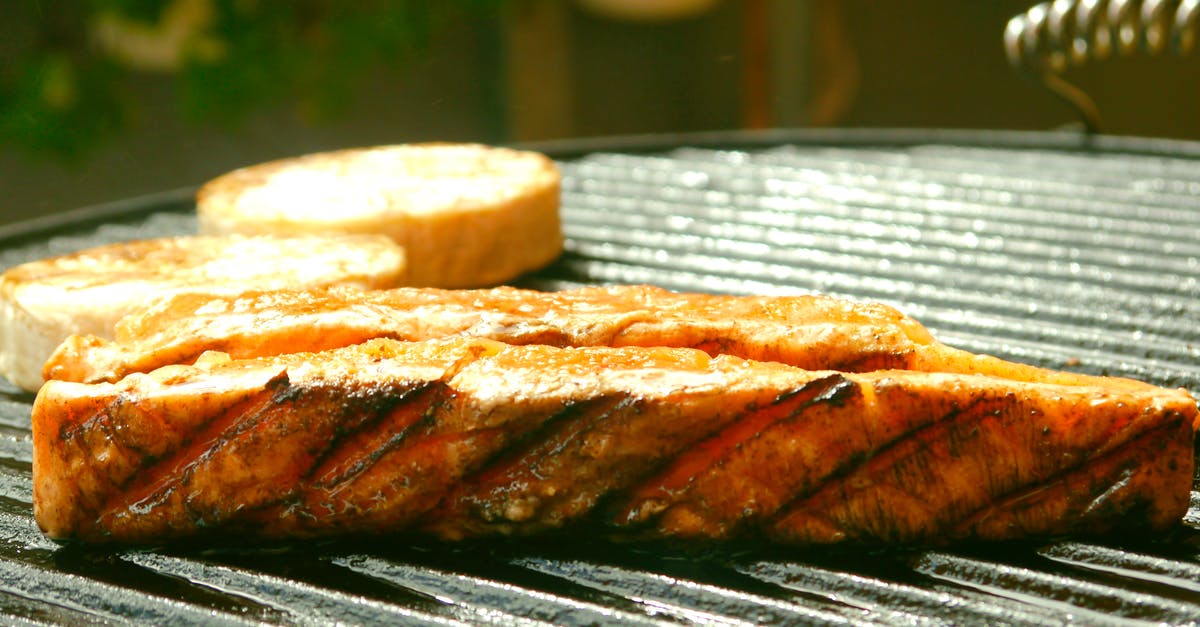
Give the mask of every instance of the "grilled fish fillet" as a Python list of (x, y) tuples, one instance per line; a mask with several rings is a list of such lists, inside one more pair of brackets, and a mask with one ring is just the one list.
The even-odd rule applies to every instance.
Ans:
[(239, 236), (193, 237), (169, 237), (112, 244), (19, 265), (0, 274), (0, 374), (27, 391), (35, 391), (41, 386), (43, 363), (63, 340), (74, 333), (112, 338), (113, 326), (122, 316), (144, 308), (154, 300), (185, 291), (209, 295), (237, 293), (241, 291), (345, 285), (361, 288), (386, 288), (402, 284), (405, 268), (405, 252), (394, 242), (380, 235), (348, 236), (248, 237)]
[(621, 532), (683, 538), (763, 538), (787, 544), (939, 542), (1170, 527), (1186, 512), (1192, 480), (1195, 402), (1187, 393), (1159, 388), (1004, 381), (990, 376), (886, 370), (859, 374), (809, 370), (680, 348), (515, 346), (478, 338), (456, 337), (419, 343), (380, 339), (326, 352), (240, 360), (210, 354), (194, 365), (170, 366), (110, 383), (47, 382), (34, 404), (34, 509), (39, 526), (52, 538), (103, 542), (158, 543), (211, 534), (279, 539), (411, 531), (451, 539), (598, 525)]
[(725, 296), (675, 293), (649, 286), (614, 286), (547, 293), (506, 287), (484, 290), (449, 290), (406, 288), (369, 292), (338, 290), (251, 293), (228, 297), (182, 295), (117, 323), (114, 341), (84, 335), (68, 338), (44, 365), (44, 378), (83, 382), (115, 381), (132, 372), (146, 372), (164, 365), (190, 363), (210, 349), (241, 358), (330, 349), (381, 337), (415, 341), (453, 335), (484, 337), (511, 344), (544, 344), (560, 346), (659, 346), (697, 348), (712, 354), (728, 354), (748, 359), (780, 362), (805, 369), (861, 372), (893, 368), (936, 372), (981, 373), (1021, 381), (1138, 387), (1149, 387), (1135, 381), (1108, 379), (1098, 383), (1091, 377), (1042, 369), (954, 349), (936, 341), (920, 323), (885, 305), (856, 303), (822, 296)]

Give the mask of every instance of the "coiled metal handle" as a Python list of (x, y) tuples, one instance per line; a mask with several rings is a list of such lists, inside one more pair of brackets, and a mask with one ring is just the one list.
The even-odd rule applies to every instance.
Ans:
[(1077, 112), (1088, 132), (1097, 132), (1102, 125), (1097, 106), (1087, 94), (1060, 76), (1067, 69), (1115, 55), (1127, 56), (1139, 52), (1156, 55), (1170, 51), (1180, 55), (1188, 54), (1195, 46), (1195, 27), (1200, 18), (1200, 0), (1055, 0), (1038, 4), (1008, 22), (1004, 35), (1004, 46), (1009, 61), (1017, 70), (1031, 75), (1051, 91), (1068, 102)]

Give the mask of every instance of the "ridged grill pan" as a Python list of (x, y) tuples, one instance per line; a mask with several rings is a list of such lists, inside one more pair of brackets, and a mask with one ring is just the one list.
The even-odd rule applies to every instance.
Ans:
[[(1129, 376), (1200, 393), (1200, 146), (1188, 143), (1032, 133), (845, 130), (612, 139), (533, 146), (557, 157), (564, 173), (563, 211), (568, 250), (559, 262), (519, 283), (546, 290), (601, 283), (651, 283), (678, 290), (736, 293), (823, 293), (896, 305), (954, 346), (1054, 368)], [(1200, 620), (1200, 491), (1180, 528), (1162, 538), (1074, 539), (871, 552), (740, 546), (710, 549), (565, 536), (530, 542), (491, 541), (449, 546), (407, 541), (156, 551), (95, 550), (54, 544), (41, 536), (31, 515), (30, 396), (0, 383), (0, 615), (6, 623), (293, 624), (321, 623), (538, 624), (816, 623), (1181, 624)], [(108, 242), (194, 231), (190, 189), (0, 227), (0, 267)]]

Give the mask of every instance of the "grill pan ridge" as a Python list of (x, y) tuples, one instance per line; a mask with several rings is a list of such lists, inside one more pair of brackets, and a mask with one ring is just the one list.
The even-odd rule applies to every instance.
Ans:
[[(546, 146), (562, 167), (565, 253), (557, 263), (517, 282), (526, 288), (557, 289), (600, 283), (650, 283), (677, 290), (749, 294), (821, 293), (894, 305), (926, 324), (941, 340), (961, 348), (1057, 369), (1126, 376), (1200, 393), (1200, 145), (1102, 137), (1088, 141), (1048, 134), (819, 131), (781, 134), (630, 138)], [(1081, 538), (939, 548), (872, 551), (735, 546), (708, 549), (574, 537), (432, 545), (409, 539), (206, 549), (98, 549), (53, 543), (42, 536), (32, 517), (30, 396), (0, 380), (0, 617), (8, 624), (531, 624), (1064, 624), (1194, 624), (1200, 620), (1200, 491), (1193, 489), (1190, 509), (1180, 527), (1163, 538)], [(114, 241), (194, 232), (192, 190), (183, 190), (0, 228), (0, 267)]]

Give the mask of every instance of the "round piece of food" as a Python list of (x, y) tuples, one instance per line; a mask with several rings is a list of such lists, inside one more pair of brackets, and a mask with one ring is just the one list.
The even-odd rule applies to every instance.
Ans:
[(35, 391), (41, 387), (43, 363), (60, 343), (72, 334), (111, 338), (116, 320), (161, 298), (188, 292), (219, 295), (238, 294), (249, 291), (348, 285), (369, 289), (393, 287), (403, 283), (405, 256), (403, 249), (382, 235), (309, 236), (289, 237), (232, 235), (174, 237), (118, 243), (15, 266), (0, 275), (0, 374), (24, 390)]
[(196, 199), (201, 233), (382, 233), (405, 248), (408, 260), (407, 283), (411, 286), (461, 288), (499, 284), (551, 262), (561, 253), (563, 243), (559, 214), (560, 175), (553, 161), (539, 153), (473, 144), (430, 143), (386, 146), (319, 153), (242, 168), (212, 180), (201, 188)]

